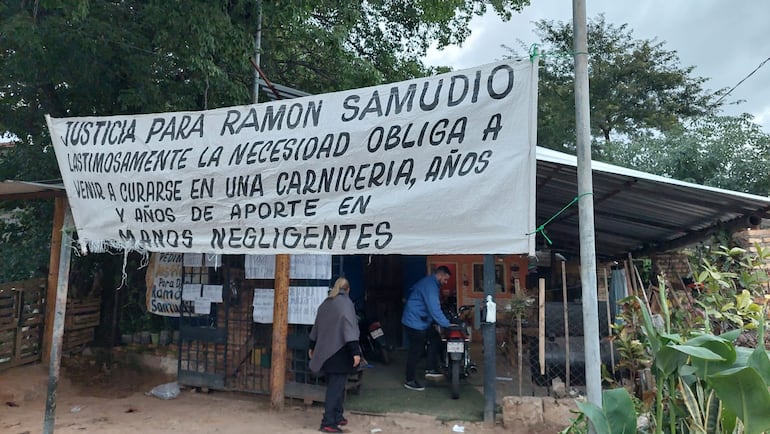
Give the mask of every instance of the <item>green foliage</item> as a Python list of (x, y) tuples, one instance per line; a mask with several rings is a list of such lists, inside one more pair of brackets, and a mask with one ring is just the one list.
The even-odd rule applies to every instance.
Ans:
[(764, 265), (770, 255), (770, 251), (757, 244), (754, 246), (755, 252), (738, 247), (715, 246), (701, 253), (701, 270), (697, 276), (697, 284), (702, 288), (696, 302), (705, 310), (707, 320), (706, 327), (721, 332), (738, 328), (747, 329), (756, 329), (761, 322), (762, 317), (761, 306), (754, 301), (755, 297), (763, 296), (766, 286), (770, 281)]
[[(11, 214), (6, 214), (8, 218), (0, 219), (0, 255), (3, 259), (0, 263), (0, 282), (6, 282), (29, 279), (35, 277), (45, 277), (48, 271), (51, 230), (52, 208), (51, 203), (45, 202), (40, 202), (30, 206), (13, 208)], [(33, 221), (48, 222), (47, 228), (44, 224), (40, 230), (32, 230), (27, 223)]]
[[(711, 252), (712, 262), (704, 258), (698, 281), (702, 292), (699, 302), (708, 316), (701, 330), (692, 330), (689, 325), (672, 320), (665, 277), (660, 275), (660, 313), (654, 316), (646, 301), (633, 296), (620, 301), (623, 308), (619, 323), (614, 326), (621, 360), (620, 365), (632, 370), (650, 366), (654, 379), (654, 403), (650, 403), (655, 433), (689, 432), (694, 433), (761, 433), (770, 429), (770, 359), (763, 345), (750, 349), (737, 346), (734, 341), (749, 325), (758, 328), (759, 342), (764, 342), (767, 308), (754, 302), (754, 294), (761, 293), (768, 279), (763, 270), (768, 253), (757, 246), (755, 254), (744, 249), (722, 247)], [(625, 407), (613, 415), (589, 405), (581, 405), (580, 410), (594, 425), (598, 432), (607, 432), (612, 423), (636, 415), (636, 410)], [(580, 417), (573, 426), (580, 424)]]
[(635, 405), (627, 389), (620, 388), (602, 391), (602, 408), (590, 402), (576, 402), (581, 414), (571, 426), (560, 432), (564, 434), (575, 434), (587, 432), (585, 418), (589, 420), (597, 434), (631, 434), (637, 432)]
[(647, 172), (703, 185), (762, 195), (770, 194), (770, 180), (766, 168), (770, 162), (770, 134), (764, 133), (759, 125), (753, 122), (749, 115), (737, 116), (709, 116), (691, 119), (680, 127), (668, 130), (662, 135), (636, 135), (633, 140), (613, 142), (605, 146), (607, 161), (624, 166)]
[[(319, 93), (368, 86), (427, 75), (433, 71), (420, 62), (428, 46), (460, 43), (469, 36), (469, 20), (491, 8), (504, 18), (528, 4), (528, 0), (453, 0), (440, 2), (423, 0), (348, 2), (336, 0), (313, 1), (203, 0), (128, 0), (119, 2), (78, 0), (3, 1), (0, 12), (0, 136), (18, 137), (18, 146), (0, 155), (0, 180), (10, 179), (36, 181), (60, 178), (44, 119), (46, 114), (56, 117), (126, 114), (198, 110), (251, 103), (255, 72), (249, 60), (256, 55), (255, 38), (258, 25), (258, 4), (262, 5), (260, 65), (271, 81), (313, 93)], [(47, 262), (47, 241), (50, 235), (50, 204), (32, 201), (21, 203), (0, 203), (0, 212), (18, 207), (23, 218), (0, 225), (4, 262), (0, 274), (1, 279), (38, 274)]]
[[(692, 76), (694, 67), (681, 67), (675, 51), (667, 50), (664, 43), (656, 40), (635, 39), (627, 24), (616, 26), (606, 22), (603, 14), (588, 21), (589, 79), (591, 102), (591, 131), (593, 136), (601, 140), (595, 144), (598, 155), (603, 156), (605, 144), (625, 136), (636, 135), (643, 131), (659, 133), (674, 130), (685, 120), (711, 112), (715, 109), (714, 96), (705, 92), (703, 86), (706, 79)], [(575, 125), (572, 23), (542, 20), (536, 23), (536, 32), (542, 42), (542, 67), (539, 75), (538, 144), (552, 149), (569, 151), (574, 149)]]

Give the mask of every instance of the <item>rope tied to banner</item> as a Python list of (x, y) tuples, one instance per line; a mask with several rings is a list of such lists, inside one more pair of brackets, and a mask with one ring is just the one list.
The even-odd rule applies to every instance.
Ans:
[(529, 52), (529, 57), (531, 62), (534, 62), (536, 57), (540, 56), (539, 45), (540, 44), (534, 43), (530, 45)]
[(549, 245), (554, 243), (547, 235), (544, 230), (545, 226), (547, 225), (571, 206), (579, 201), (581, 197), (594, 194), (590, 192), (586, 192), (588, 193), (583, 193), (576, 196), (567, 204), (563, 207), (557, 212), (540, 225), (533, 231), (526, 234), (527, 235), (537, 234), (539, 232), (541, 233)]

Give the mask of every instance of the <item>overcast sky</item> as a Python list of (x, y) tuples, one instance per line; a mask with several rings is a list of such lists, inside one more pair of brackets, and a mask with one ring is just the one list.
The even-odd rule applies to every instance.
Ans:
[[(732, 88), (770, 56), (770, 0), (702, 0), (698, 1), (646, 0), (632, 2), (613, 0), (586, 0), (588, 18), (594, 18), (603, 12), (607, 22), (617, 26), (626, 23), (636, 39), (657, 39), (666, 43), (663, 48), (677, 52), (682, 66), (694, 66), (693, 75), (708, 78), (704, 88), (714, 91), (723, 88)], [(493, 13), (475, 19), (472, 24), (472, 34), (462, 47), (451, 47), (441, 51), (431, 50), (426, 59), (427, 64), (450, 66), (457, 70), (484, 64), (503, 58), (509, 53), (500, 45), (506, 45), (520, 50), (520, 39), (526, 46), (540, 42), (534, 32), (533, 22), (543, 19), (568, 22), (572, 19), (572, 0), (531, 0), (531, 5), (505, 23)], [(725, 114), (751, 113), (766, 133), (770, 133), (770, 60), (725, 98), (727, 102), (746, 100), (739, 105), (729, 104), (722, 109)]]

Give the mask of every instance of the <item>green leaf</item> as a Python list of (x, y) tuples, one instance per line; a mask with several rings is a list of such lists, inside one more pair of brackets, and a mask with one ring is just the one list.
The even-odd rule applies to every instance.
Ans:
[(583, 402), (577, 401), (576, 403), (580, 411), (587, 416), (594, 428), (597, 434), (613, 434), (610, 430), (610, 426), (604, 413), (600, 407), (590, 402)]
[(636, 414), (633, 402), (628, 392), (625, 388), (617, 388), (615, 389), (605, 390), (602, 395), (602, 401), (607, 420), (610, 427), (610, 433), (615, 434), (636, 434)]
[(706, 379), (714, 389), (724, 406), (737, 416), (742, 421), (746, 434), (758, 434), (770, 429), (770, 394), (766, 385), (759, 373), (754, 368), (748, 367), (730, 369), (710, 376)]
[(737, 416), (733, 412), (729, 410), (729, 408), (723, 406), (722, 411), (721, 417), (722, 431), (725, 433), (733, 433), (736, 427), (737, 423)]
[(734, 342), (741, 334), (743, 330), (737, 329), (728, 332), (722, 333), (724, 334), (719, 335), (719, 337), (725, 340), (730, 342)]
[(653, 356), (656, 356), (661, 347), (661, 343), (659, 338), (658, 333), (653, 324), (650, 313), (646, 305), (642, 300), (637, 297), (635, 297), (640, 306), (640, 309), (642, 313), (644, 329), (647, 335), (648, 340)]
[(766, 351), (761, 347), (757, 347), (751, 354), (747, 363), (748, 366), (756, 369), (764, 381), (766, 386), (770, 387), (770, 359)]
[(705, 419), (704, 411), (690, 388), (680, 380), (679, 385), (679, 390), (682, 396), (682, 399), (690, 416), (690, 429), (694, 428), (698, 431), (706, 432), (704, 419)]
[(577, 402), (578, 408), (591, 422), (597, 434), (636, 434), (636, 414), (633, 402), (627, 390), (623, 388), (617, 388), (603, 391), (602, 396), (602, 409), (591, 402)]
[(666, 377), (677, 371), (678, 368), (687, 362), (688, 354), (674, 347), (677, 345), (669, 345), (663, 347), (659, 352), (655, 359), (655, 365)]
[(699, 347), (687, 345), (671, 345), (667, 346), (689, 356), (709, 361), (725, 361), (725, 358), (707, 348), (703, 347)]

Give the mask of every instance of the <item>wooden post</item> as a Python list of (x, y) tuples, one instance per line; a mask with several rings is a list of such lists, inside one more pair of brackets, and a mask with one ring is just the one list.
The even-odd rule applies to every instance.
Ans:
[(565, 340), (565, 354), (566, 358), (565, 363), (565, 368), (566, 390), (569, 391), (570, 385), (570, 347), (569, 324), (569, 316), (567, 299), (566, 268), (565, 261), (561, 260), (561, 265), (562, 285), (564, 326)]
[(65, 211), (68, 207), (68, 202), (66, 197), (56, 197), (54, 200), (54, 212), (52, 226), (52, 231), (49, 264), (45, 302), (44, 332), (42, 346), (42, 363), (47, 366), (50, 362), (50, 358), (53, 336), (53, 326), (56, 309), (57, 284), (59, 272), (59, 265), (61, 253), (62, 233)]
[(517, 348), (518, 370), (518, 396), (522, 396), (523, 366), (523, 356), (522, 345), (523, 341), (522, 336), (522, 322), (521, 313), (517, 311)]
[(637, 295), (633, 281), (630, 273), (632, 273), (631, 269), (627, 260), (624, 263), (625, 275), (627, 295), (632, 295), (636, 296)]
[(271, 391), (271, 405), (274, 410), (283, 410), (285, 395), (286, 360), (288, 327), (288, 307), (290, 256), (286, 254), (277, 254), (276, 259), (274, 301), (272, 347), (270, 387)]
[(613, 333), (611, 327), (612, 323), (610, 303), (611, 298), (610, 295), (610, 291), (608, 285), (608, 280), (606, 267), (602, 267), (603, 275), (604, 286), (606, 293), (606, 305), (607, 321), (609, 341), (610, 345), (610, 349), (611, 367), (613, 375), (615, 374), (614, 343), (612, 337)]
[(56, 404), (56, 394), (58, 385), (66, 309), (70, 266), (72, 237), (69, 231), (75, 229), (71, 213), (68, 207), (63, 223), (69, 228), (63, 234), (60, 245), (60, 262), (55, 301), (53, 310), (55, 314), (52, 323), (52, 338), (51, 342), (48, 385), (44, 421), (43, 434), (53, 433), (54, 428)]
[(539, 352), (540, 374), (545, 376), (545, 279), (541, 277), (538, 281), (539, 293), (538, 303), (539, 309)]

